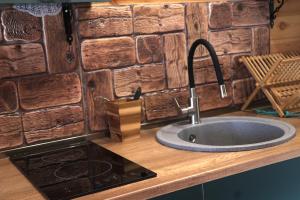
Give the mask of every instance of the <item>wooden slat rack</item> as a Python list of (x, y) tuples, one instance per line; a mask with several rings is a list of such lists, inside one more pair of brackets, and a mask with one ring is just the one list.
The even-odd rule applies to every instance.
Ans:
[(254, 78), (256, 82), (256, 88), (248, 98), (242, 107), (242, 111), (246, 109), (261, 89), (265, 95), (272, 105), (272, 106), (277, 112), (280, 117), (285, 117), (284, 112), (286, 110), (290, 110), (300, 108), (300, 52), (289, 52), (287, 53), (281, 53), (259, 56), (244, 56), (239, 60), (244, 63)]

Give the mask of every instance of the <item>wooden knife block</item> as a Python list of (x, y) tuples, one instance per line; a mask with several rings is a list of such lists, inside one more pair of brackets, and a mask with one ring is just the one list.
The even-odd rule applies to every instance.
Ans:
[(123, 99), (119, 100), (111, 101), (107, 102), (106, 111), (107, 120), (109, 127), (110, 134), (111, 138), (118, 141), (122, 141), (124, 140), (135, 136), (136, 137), (140, 136), (141, 120), (141, 105), (142, 103), (140, 99), (138, 100), (128, 100)]

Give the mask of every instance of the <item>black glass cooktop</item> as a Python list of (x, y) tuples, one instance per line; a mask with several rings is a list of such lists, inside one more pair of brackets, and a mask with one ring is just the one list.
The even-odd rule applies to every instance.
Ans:
[(42, 153), (27, 155), (20, 158), (11, 158), (12, 161), (19, 169), (33, 184), (44, 196), (50, 200), (65, 200), (97, 192), (146, 179), (151, 178), (156, 176), (156, 173), (149, 170), (108, 150), (91, 142), (86, 142), (83, 144), (63, 149)]

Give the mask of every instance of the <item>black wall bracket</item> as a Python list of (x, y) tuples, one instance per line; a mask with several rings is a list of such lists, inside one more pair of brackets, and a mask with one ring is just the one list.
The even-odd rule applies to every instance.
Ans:
[(277, 14), (284, 4), (285, 2), (285, 0), (277, 0), (277, 2), (278, 6), (276, 7), (275, 8), (275, 4), (274, 1), (276, 0), (269, 0), (269, 4), (270, 20), (270, 24), (271, 28), (273, 28), (275, 19), (276, 19), (277, 15)]
[(72, 16), (73, 16), (71, 4), (67, 3), (63, 3), (62, 5), (62, 9), (64, 22), (66, 37), (66, 39), (69, 45), (71, 45), (73, 40), (72, 31)]

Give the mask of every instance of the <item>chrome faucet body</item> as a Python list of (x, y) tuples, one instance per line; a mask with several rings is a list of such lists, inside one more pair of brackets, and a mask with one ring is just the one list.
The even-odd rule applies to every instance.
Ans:
[(188, 59), (188, 68), (189, 86), (190, 90), (189, 107), (185, 108), (181, 108), (177, 100), (175, 99), (176, 104), (177, 106), (180, 110), (182, 114), (188, 114), (190, 117), (192, 125), (193, 124), (197, 124), (201, 123), (200, 115), (199, 100), (195, 90), (194, 74), (193, 69), (193, 64), (194, 56), (196, 49), (199, 45), (201, 45), (205, 46), (209, 53), (213, 62), (213, 63), (217, 78), (220, 88), (221, 98), (227, 97), (227, 93), (223, 78), (223, 76), (219, 62), (218, 58), (214, 49), (210, 43), (206, 40), (202, 39), (198, 39), (193, 43), (189, 52)]

